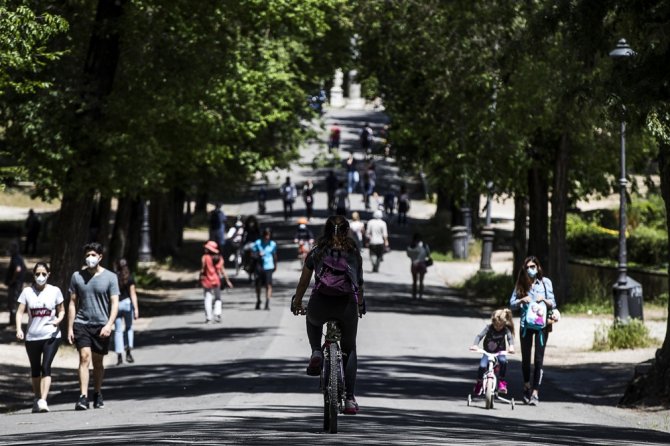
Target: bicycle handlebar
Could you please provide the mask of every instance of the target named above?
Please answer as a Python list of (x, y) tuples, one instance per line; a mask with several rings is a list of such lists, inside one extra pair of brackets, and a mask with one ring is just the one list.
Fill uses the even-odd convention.
[(496, 357), (500, 355), (514, 354), (506, 350), (504, 350), (499, 352), (493, 353), (487, 352), (484, 350), (480, 348), (479, 348), (475, 350), (474, 349), (470, 349), (472, 352), (484, 354), (490, 357)]

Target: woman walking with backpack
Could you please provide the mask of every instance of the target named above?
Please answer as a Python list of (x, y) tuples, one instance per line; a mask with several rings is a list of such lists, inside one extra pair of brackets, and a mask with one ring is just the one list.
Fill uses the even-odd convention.
[[(304, 314), (303, 297), (314, 273), (316, 277), (307, 308), (307, 333), (312, 353), (306, 372), (309, 376), (319, 376), (323, 359), (321, 350), (323, 325), (330, 320), (338, 320), (341, 330), (341, 346), (343, 354), (346, 393), (344, 414), (356, 414), (359, 408), (354, 395), (357, 369), (356, 343), (358, 319), (365, 311), (365, 304), (363, 294), (363, 282), (362, 259), (355, 241), (348, 236), (349, 224), (346, 218), (338, 215), (329, 217), (325, 225), (323, 234), (307, 257), (303, 267), (301, 276), (291, 304), (291, 310), (295, 315)], [(331, 280), (330, 272), (342, 267), (348, 280), (340, 281)]]
[[(547, 311), (556, 308), (556, 303), (551, 280), (545, 277), (539, 261), (535, 256), (529, 256), (524, 260), (523, 265), (519, 272), (516, 284), (510, 299), (510, 308), (513, 310), (521, 308), (520, 331), (520, 339), (522, 358), (522, 369), (524, 384), (523, 399), (526, 404), (539, 405), (539, 388), (541, 384), (543, 373), (542, 367), (546, 344), (548, 337)], [(533, 382), (530, 381), (530, 361), (533, 344), (535, 344)], [(535, 314), (539, 317), (530, 318), (531, 311), (537, 308), (541, 310)], [(543, 312), (544, 324), (540, 320)]]

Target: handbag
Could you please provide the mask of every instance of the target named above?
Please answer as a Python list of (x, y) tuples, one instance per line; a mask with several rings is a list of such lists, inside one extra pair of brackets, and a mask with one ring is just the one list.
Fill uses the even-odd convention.
[(427, 244), (425, 245), (427, 253), (427, 256), (425, 262), (426, 267), (428, 267), (432, 266), (434, 262), (430, 254), (430, 250)]

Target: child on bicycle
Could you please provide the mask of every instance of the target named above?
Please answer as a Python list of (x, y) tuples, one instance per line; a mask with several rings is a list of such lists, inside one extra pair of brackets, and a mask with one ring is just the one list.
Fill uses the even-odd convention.
[[(498, 353), (506, 350), (510, 353), (514, 353), (514, 325), (512, 312), (508, 309), (498, 309), (492, 313), (491, 320), (475, 338), (470, 350), (477, 350), (480, 342), (483, 338), (483, 349), (489, 353)], [(507, 385), (505, 378), (507, 363), (506, 355), (501, 354), (497, 357), (499, 366), (498, 377), (498, 392), (501, 394), (507, 394)], [(477, 379), (474, 390), (474, 395), (479, 395), (482, 385), (482, 377), (486, 370), (488, 365), (488, 359), (486, 355), (482, 355), (477, 374)]]

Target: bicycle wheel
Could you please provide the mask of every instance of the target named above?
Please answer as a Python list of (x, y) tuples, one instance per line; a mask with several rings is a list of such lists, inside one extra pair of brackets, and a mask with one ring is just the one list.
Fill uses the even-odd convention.
[(484, 384), (485, 386), (485, 406), (487, 410), (493, 408), (494, 389), (495, 385), (495, 379), (487, 378)]
[(328, 373), (329, 375), (327, 389), (328, 411), (329, 424), (328, 433), (337, 433), (337, 418), (339, 409), (338, 384), (338, 370), (339, 366), (337, 346), (335, 343), (331, 343), (329, 347), (329, 355), (330, 357)]

